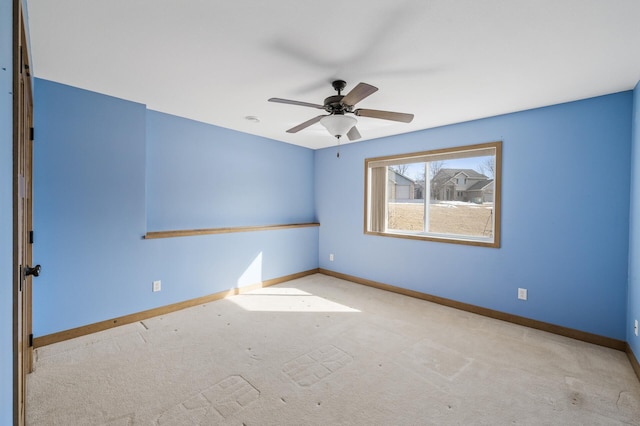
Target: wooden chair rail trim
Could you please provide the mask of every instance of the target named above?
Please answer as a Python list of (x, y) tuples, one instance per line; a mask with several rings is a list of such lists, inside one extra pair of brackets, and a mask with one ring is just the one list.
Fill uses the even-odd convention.
[(586, 342), (622, 351), (626, 351), (627, 342), (607, 337), (536, 320), (457, 301), (416, 291), (390, 285), (337, 272), (320, 268), (320, 273), (356, 283), (428, 301), (453, 308), (512, 323), (548, 332)]
[(229, 233), (262, 231), (312, 227), (318, 227), (321, 225), (316, 222), (311, 222), (309, 223), (283, 224), (277, 225), (247, 226), (216, 228), (210, 228), (186, 230), (151, 231), (144, 234), (144, 239), (153, 239), (192, 236)]
[(137, 322), (150, 318), (163, 315), (184, 309), (208, 303), (225, 298), (229, 296), (240, 294), (260, 288), (267, 287), (277, 284), (317, 273), (318, 269), (314, 269), (284, 276), (237, 288), (230, 289), (213, 294), (200, 297), (164, 306), (95, 323), (34, 338), (33, 343), (34, 348), (38, 348), (44, 346), (109, 329), (119, 326)]

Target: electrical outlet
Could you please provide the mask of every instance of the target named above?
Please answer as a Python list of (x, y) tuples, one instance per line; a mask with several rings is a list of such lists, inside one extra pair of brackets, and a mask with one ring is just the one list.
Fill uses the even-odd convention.
[(522, 288), (518, 288), (518, 299), (521, 300), (527, 300), (527, 289)]
[(639, 336), (639, 323), (637, 319), (636, 319), (634, 323), (634, 330), (635, 336)]
[(153, 281), (153, 285), (152, 290), (153, 292), (157, 292), (161, 291), (161, 281), (159, 280), (155, 281)]
[(332, 252), (329, 256), (329, 259), (332, 263), (334, 260), (334, 255)]

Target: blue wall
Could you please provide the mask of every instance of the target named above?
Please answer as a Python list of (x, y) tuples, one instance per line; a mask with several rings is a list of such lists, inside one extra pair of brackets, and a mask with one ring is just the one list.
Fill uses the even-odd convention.
[(313, 164), (313, 151), (290, 145), (157, 112), (149, 111), (147, 115), (148, 146), (147, 169), (147, 207), (148, 229), (153, 230), (209, 228), (213, 224), (217, 227), (252, 225), (265, 225), (314, 221)]
[(13, 291), (13, 181), (13, 137), (12, 86), (13, 82), (12, 73), (12, 0), (0, 0), (0, 383), (0, 425), (8, 425), (13, 423)]
[[(146, 231), (314, 221), (313, 200), (313, 154), (311, 150), (243, 134), (148, 110), (142, 105), (36, 78), (35, 120), (38, 136), (34, 150), (34, 260), (43, 265), (43, 273), (34, 283), (33, 305), (35, 337), (229, 289), (316, 268), (317, 264), (318, 228), (310, 228), (150, 240), (141, 239)], [(153, 280), (162, 280), (162, 292), (152, 294), (151, 285)], [(233, 190), (238, 181), (247, 185), (239, 192)]]
[[(141, 105), (43, 80), (36, 80), (36, 124), (38, 131), (35, 154), (35, 260), (45, 268), (34, 289), (34, 333), (39, 336), (276, 277), (320, 267), (622, 340), (627, 339), (627, 298), (631, 132), (633, 92), (627, 92), (345, 146), (337, 160), (335, 148), (313, 151), (152, 111)], [(363, 235), (364, 158), (484, 142), (503, 140), (502, 248), (495, 249)], [(141, 235), (148, 231), (317, 221), (323, 226), (315, 228), (153, 240), (143, 240)], [(516, 299), (517, 287), (529, 289), (529, 301)], [(150, 292), (152, 280), (163, 280), (161, 293)], [(328, 253), (335, 253), (335, 262), (328, 262)]]
[(632, 166), (631, 190), (630, 231), (629, 273), (628, 294), (626, 332), (627, 341), (635, 354), (636, 359), (640, 360), (640, 337), (635, 336), (633, 329), (634, 320), (640, 321), (640, 82), (635, 87), (633, 94), (632, 145), (632, 154), (631, 158)]
[[(632, 92), (624, 92), (596, 98), (344, 146), (337, 160), (335, 147), (316, 151), (316, 207), (320, 228), (319, 267), (368, 279), (605, 336), (625, 340), (627, 284)], [(502, 242), (499, 249), (363, 235), (365, 158), (503, 140)], [(517, 287), (528, 288), (529, 301), (517, 301)], [(335, 262), (329, 262), (329, 253), (335, 253)]]

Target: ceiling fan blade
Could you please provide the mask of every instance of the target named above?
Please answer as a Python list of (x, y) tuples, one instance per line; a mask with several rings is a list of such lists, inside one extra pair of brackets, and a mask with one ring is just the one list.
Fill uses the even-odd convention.
[(271, 102), (281, 103), (302, 106), (305, 106), (320, 109), (324, 109), (324, 106), (322, 105), (310, 103), (299, 101), (285, 99), (279, 98), (271, 98), (267, 101)]
[(361, 138), (361, 136), (356, 126), (355, 126), (351, 128), (351, 129), (347, 134), (348, 139), (351, 141), (357, 140)]
[(355, 115), (364, 117), (368, 117), (402, 122), (409, 123), (413, 120), (414, 116), (413, 114), (402, 113), (386, 111), (366, 109), (358, 109), (353, 111)]
[(378, 90), (378, 88), (368, 84), (361, 82), (348, 93), (342, 100), (342, 104), (345, 105), (352, 106), (372, 94)]
[(318, 116), (313, 118), (294, 127), (286, 131), (288, 133), (297, 133), (297, 132), (306, 128), (320, 121), (326, 115), (320, 115)]

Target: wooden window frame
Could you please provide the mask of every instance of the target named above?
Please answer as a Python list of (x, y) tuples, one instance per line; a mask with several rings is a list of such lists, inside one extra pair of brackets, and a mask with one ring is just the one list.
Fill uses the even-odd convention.
[[(501, 218), (502, 155), (502, 141), (433, 150), (365, 159), (364, 166), (365, 177), (364, 182), (364, 234), (369, 235), (448, 243), (495, 248), (500, 248)], [(495, 157), (494, 185), (493, 226), (493, 240), (454, 234), (438, 234), (426, 232), (405, 232), (396, 230), (388, 231), (386, 223), (386, 214), (382, 230), (372, 230), (371, 223), (371, 208), (372, 191), (370, 184), (372, 171), (383, 167), (387, 168), (391, 165), (436, 161), (445, 159), (468, 158), (485, 155), (492, 150)], [(425, 181), (425, 193), (428, 186)], [(425, 207), (430, 204), (425, 202)], [(377, 219), (379, 224), (383, 222)], [(387, 203), (385, 198), (385, 207)]]

